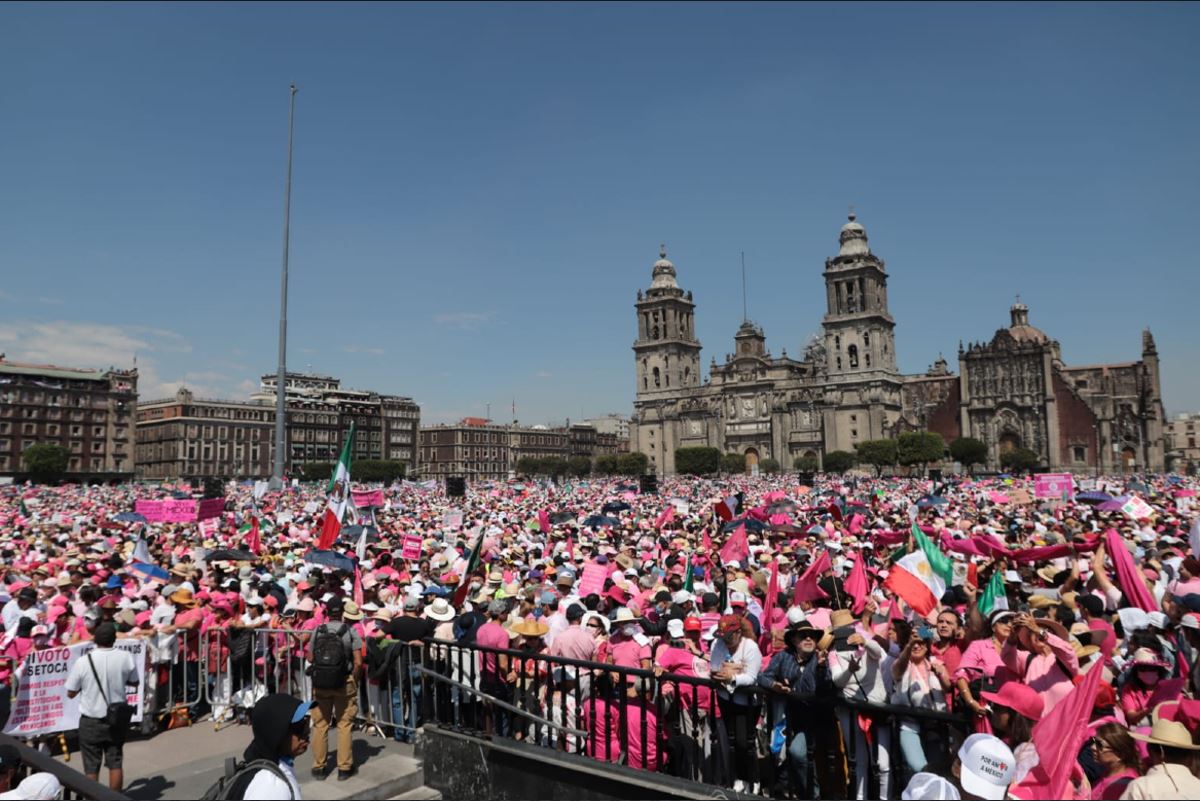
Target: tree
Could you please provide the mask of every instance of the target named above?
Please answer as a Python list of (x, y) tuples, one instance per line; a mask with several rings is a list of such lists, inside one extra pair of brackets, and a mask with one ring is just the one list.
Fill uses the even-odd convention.
[(927, 463), (939, 461), (943, 458), (945, 450), (945, 443), (940, 434), (926, 431), (909, 431), (901, 434), (897, 442), (897, 455), (899, 463), (906, 466), (920, 465), (923, 471)]
[(302, 481), (311, 482), (328, 482), (333, 473), (335, 465), (331, 462), (303, 463), (296, 468)]
[(1038, 454), (1027, 448), (1015, 448), (1000, 455), (1000, 465), (1014, 472), (1021, 473), (1026, 472), (1037, 466), (1040, 461)]
[(800, 455), (795, 458), (793, 462), (794, 469), (800, 472), (816, 472), (819, 468), (819, 459), (814, 455)]
[(735, 452), (731, 452), (723, 455), (721, 462), (721, 467), (724, 472), (729, 473), (744, 473), (746, 469), (746, 464), (745, 455)]
[(858, 444), (856, 449), (858, 462), (875, 466), (877, 476), (881, 475), (883, 467), (895, 465), (897, 461), (897, 441), (893, 439), (866, 440)]
[(517, 461), (516, 470), (519, 475), (528, 476), (535, 476), (541, 474), (541, 460), (535, 457), (529, 456), (522, 456)]
[(973, 465), (986, 463), (987, 459), (987, 445), (978, 439), (967, 437), (961, 437), (950, 443), (950, 453), (953, 458), (960, 463), (970, 472)]
[(618, 470), (618, 456), (615, 454), (605, 454), (597, 457), (595, 461), (594, 473), (601, 475), (608, 476), (617, 474)]
[(24, 451), (23, 458), (25, 466), (32, 480), (37, 483), (56, 483), (62, 479), (66, 472), (70, 458), (70, 451), (64, 447), (50, 443), (38, 443), (31, 446)]
[(644, 453), (638, 452), (632, 452), (619, 455), (617, 461), (617, 472), (622, 475), (629, 476), (637, 476), (646, 473), (649, 459)]
[(825, 454), (824, 461), (824, 468), (826, 472), (835, 473), (843, 473), (855, 465), (855, 455), (847, 451), (837, 450)]
[(768, 457), (761, 460), (759, 464), (760, 467), (760, 471), (766, 474), (773, 474), (778, 473), (781, 468), (779, 461), (773, 458)]
[(390, 484), (405, 477), (407, 465), (403, 462), (395, 460), (361, 460), (352, 464), (352, 477), (353, 481), (372, 482), (378, 482)]
[(721, 454), (718, 448), (711, 447), (686, 447), (675, 450), (675, 468), (677, 473), (691, 475), (710, 475), (718, 472), (721, 464)]
[(577, 477), (585, 477), (590, 474), (592, 469), (591, 460), (585, 456), (576, 456), (568, 460), (567, 467), (567, 473), (572, 476)]

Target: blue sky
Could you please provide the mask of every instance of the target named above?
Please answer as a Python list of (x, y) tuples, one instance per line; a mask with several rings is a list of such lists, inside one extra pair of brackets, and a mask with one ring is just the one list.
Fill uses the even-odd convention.
[(1200, 203), (1195, 5), (871, 5), (331, 5), (283, 4), (4, 5), (0, 12), (0, 346), (10, 357), (74, 365), (129, 365), (137, 352), (144, 399), (169, 393), (182, 383), (204, 396), (245, 397), (275, 365), (288, 83), (298, 83), (291, 253), (289, 365), (341, 376), (349, 386), (412, 395), (432, 422), (485, 412), (503, 420), (515, 395), (520, 419), (534, 423), (632, 409), (634, 299), (664, 241), (684, 286), (694, 291), (704, 364), (728, 352), (741, 315), (739, 252), (747, 253), (750, 316), (765, 327), (771, 351), (797, 354), (825, 310), (821, 271), (851, 202), (888, 270), (900, 368), (919, 373), (943, 352), (953, 363), (958, 341), (987, 339), (1003, 324), (1017, 292), (1072, 365), (1138, 358), (1142, 327), (1152, 326), (1161, 352), (1165, 401), (1170, 412), (1200, 408), (1200, 374), (1195, 370), (1197, 271), (1194, 236)]

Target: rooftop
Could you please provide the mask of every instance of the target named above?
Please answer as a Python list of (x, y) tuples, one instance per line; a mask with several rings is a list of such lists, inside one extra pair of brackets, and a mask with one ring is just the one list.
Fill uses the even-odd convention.
[(20, 375), (27, 375), (78, 380), (104, 380), (116, 369), (103, 370), (72, 368), (59, 367), (54, 365), (43, 365), (12, 362), (0, 357), (0, 373)]

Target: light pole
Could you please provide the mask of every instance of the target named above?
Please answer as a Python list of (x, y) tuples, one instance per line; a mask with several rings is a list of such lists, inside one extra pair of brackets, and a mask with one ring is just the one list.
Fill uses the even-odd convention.
[(290, 92), (288, 140), (281, 277), (281, 297), (279, 329), (275, 432), (275, 454), (273, 475), (270, 483), (271, 489), (280, 490), (283, 485), (286, 460), (285, 449), (285, 413), (286, 350), (288, 280), (288, 263), (293, 141), (294, 106), (297, 89), (296, 84), (291, 84)]

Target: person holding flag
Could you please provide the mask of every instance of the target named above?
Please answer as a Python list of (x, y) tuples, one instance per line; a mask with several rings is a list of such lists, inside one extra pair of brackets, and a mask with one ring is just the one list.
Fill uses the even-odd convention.
[(322, 518), (320, 535), (317, 547), (322, 550), (327, 550), (336, 542), (348, 510), (353, 510), (353, 505), (350, 490), (351, 463), (355, 430), (353, 421), (341, 452), (339, 460), (335, 467), (326, 491), (327, 495), (327, 507)]

